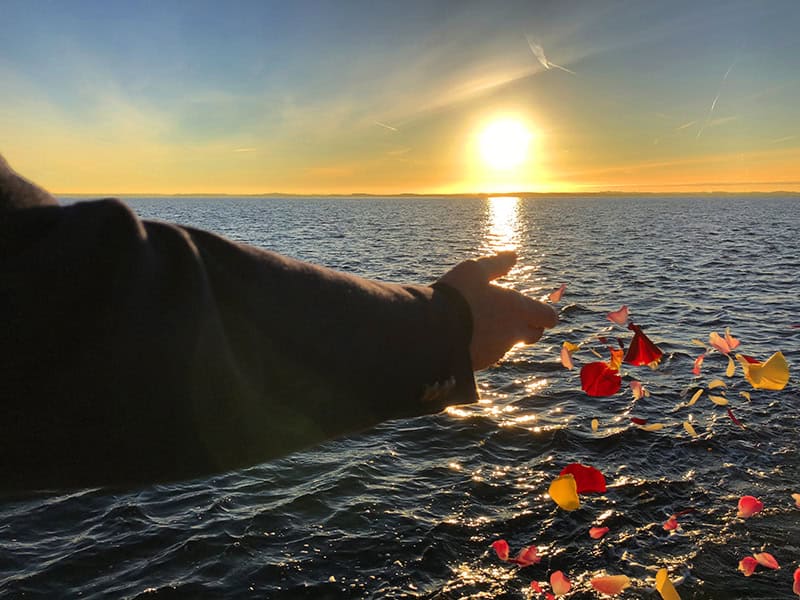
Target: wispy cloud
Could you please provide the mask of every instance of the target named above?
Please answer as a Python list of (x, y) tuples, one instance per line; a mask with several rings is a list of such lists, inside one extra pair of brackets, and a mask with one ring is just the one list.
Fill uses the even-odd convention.
[(246, 147), (244, 148), (237, 148), (233, 150), (233, 152), (240, 153), (248, 153), (255, 152), (257, 149), (253, 147)]
[(381, 127), (394, 132), (397, 132), (398, 130), (397, 128), (381, 122), (375, 120), (374, 124)]
[(575, 75), (575, 72), (567, 68), (549, 61), (545, 54), (543, 47), (534, 41), (530, 36), (526, 35), (525, 37), (531, 51), (544, 68), (548, 70), (552, 68), (558, 69), (571, 74)]
[(770, 141), (769, 143), (773, 144), (777, 144), (795, 139), (797, 136), (793, 135), (789, 135), (771, 140)]

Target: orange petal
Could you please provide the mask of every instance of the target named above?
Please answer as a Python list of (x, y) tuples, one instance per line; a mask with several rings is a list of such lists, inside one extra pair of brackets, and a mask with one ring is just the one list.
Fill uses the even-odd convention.
[(723, 396), (713, 395), (709, 395), (709, 399), (715, 404), (722, 406), (724, 406), (728, 404), (728, 400)]
[(794, 493), (791, 495), (795, 502), (797, 507), (800, 508), (800, 493)]
[(725, 331), (725, 335), (724, 337), (725, 341), (730, 349), (733, 350), (737, 348), (740, 344), (740, 340), (736, 339), (731, 336), (729, 327), (727, 327)]
[(701, 367), (703, 363), (705, 356), (705, 352), (697, 357), (694, 361), (693, 366), (692, 373), (699, 376), (701, 371)]
[(722, 353), (726, 355), (730, 353), (732, 349), (726, 340), (717, 333), (713, 331), (709, 336), (709, 345), (715, 348)]
[(747, 495), (740, 498), (738, 502), (738, 509), (737, 516), (741, 518), (748, 518), (762, 510), (765, 505), (755, 497)]
[(538, 554), (538, 548), (534, 544), (521, 550), (516, 558), (511, 560), (518, 565), (523, 567), (539, 563), (541, 558)]
[(656, 573), (656, 589), (662, 597), (662, 600), (681, 600), (678, 594), (668, 576), (667, 569), (663, 568)]
[(571, 584), (563, 572), (559, 570), (553, 573), (550, 577), (550, 582), (553, 593), (557, 596), (567, 594), (571, 588)]
[(728, 359), (728, 365), (726, 369), (726, 376), (730, 378), (731, 376), (732, 378), (735, 373), (736, 365), (733, 359), (729, 356)]
[(562, 366), (570, 370), (574, 369), (574, 364), (571, 357), (570, 353), (566, 347), (563, 344), (560, 353), (560, 358)]
[(571, 473), (557, 477), (550, 485), (548, 492), (551, 498), (564, 510), (571, 511), (578, 509), (580, 507), (580, 503), (577, 492), (577, 485), (574, 477)]
[(632, 391), (634, 400), (640, 400), (644, 395), (644, 389), (641, 382), (634, 380), (630, 382), (630, 387)]
[(618, 594), (623, 590), (631, 585), (630, 579), (624, 575), (615, 575), (613, 576), (606, 576), (596, 577), (590, 580), (590, 584), (599, 592), (603, 594), (613, 596)]
[(753, 557), (748, 556), (742, 559), (739, 563), (738, 570), (742, 571), (745, 576), (747, 577), (751, 576), (754, 572), (758, 563)]
[(679, 522), (678, 524), (677, 516), (673, 514), (668, 519), (663, 525), (663, 529), (666, 531), (673, 531), (679, 527)]
[(746, 400), (751, 401), (751, 396), (749, 392), (743, 391), (738, 393), (740, 394), (739, 395), (745, 398)]
[(560, 288), (550, 293), (548, 297), (551, 303), (556, 303), (560, 301), (564, 292), (566, 288), (566, 284), (562, 282)]
[(776, 560), (772, 554), (765, 552), (753, 554), (753, 558), (757, 561), (757, 563), (767, 568), (776, 570), (781, 568)]
[(710, 381), (707, 386), (709, 390), (714, 389), (720, 387), (727, 387), (726, 383), (722, 380), (718, 379), (713, 379), (715, 380)]
[(597, 432), (599, 428), (599, 421), (597, 418), (593, 418), (591, 422), (591, 427), (593, 431), (593, 432)]
[(594, 539), (600, 539), (609, 531), (609, 527), (592, 527), (589, 531), (590, 537)]

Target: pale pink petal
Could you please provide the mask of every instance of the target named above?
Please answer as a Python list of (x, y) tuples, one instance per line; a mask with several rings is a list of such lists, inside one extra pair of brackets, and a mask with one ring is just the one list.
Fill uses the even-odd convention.
[(556, 596), (567, 594), (571, 588), (571, 584), (563, 572), (559, 570), (550, 575), (550, 580), (551, 588)]
[(740, 344), (740, 340), (732, 337), (730, 333), (730, 329), (728, 326), (725, 331), (725, 341), (730, 349), (733, 350), (737, 348)]
[(719, 351), (726, 355), (730, 353), (732, 349), (726, 340), (717, 333), (713, 331), (709, 336), (709, 345), (715, 348)]
[(499, 559), (503, 561), (507, 561), (509, 557), (509, 545), (505, 540), (501, 539), (492, 543), (491, 546), (495, 551)]
[(738, 570), (742, 571), (745, 576), (747, 577), (751, 576), (754, 572), (758, 563), (753, 557), (748, 556), (742, 559), (739, 563)]
[(746, 519), (759, 512), (764, 508), (764, 504), (756, 498), (750, 495), (741, 497), (738, 503), (738, 509), (737, 516)]
[(574, 363), (572, 359), (571, 355), (566, 346), (562, 346), (560, 353), (561, 365), (570, 370), (574, 369)]
[(624, 575), (616, 575), (612, 576), (606, 576), (596, 577), (590, 580), (590, 583), (594, 589), (603, 594), (613, 596), (615, 596), (631, 585), (630, 579)]
[(640, 381), (634, 380), (630, 382), (630, 387), (632, 391), (634, 400), (638, 400), (642, 398), (644, 394), (644, 389)]
[(754, 554), (753, 556), (757, 563), (767, 568), (776, 570), (781, 568), (778, 563), (774, 556), (767, 552), (763, 552)]
[(550, 293), (548, 297), (551, 303), (556, 303), (560, 301), (566, 288), (566, 284), (564, 282), (560, 287), (560, 288)]
[(592, 527), (589, 531), (590, 537), (594, 539), (600, 539), (609, 531), (609, 527)]
[(622, 305), (621, 308), (616, 311), (609, 312), (607, 315), (607, 319), (621, 326), (626, 326), (628, 319), (628, 308), (626, 305)]
[(673, 514), (673, 515), (669, 517), (667, 521), (663, 525), (663, 529), (666, 531), (671, 531), (677, 529), (679, 525), (677, 518), (677, 516)]

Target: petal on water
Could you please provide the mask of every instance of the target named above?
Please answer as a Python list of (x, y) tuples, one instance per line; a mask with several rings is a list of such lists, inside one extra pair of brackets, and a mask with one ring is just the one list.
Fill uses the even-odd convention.
[(727, 409), (727, 413), (729, 417), (733, 422), (735, 424), (741, 428), (745, 430), (745, 426), (737, 419), (733, 413), (731, 408), (729, 406)]
[(580, 349), (580, 345), (579, 344), (575, 344), (568, 341), (564, 341), (566, 342), (563, 342), (562, 346), (566, 348), (569, 353), (571, 354), (575, 352)]
[(499, 559), (503, 561), (507, 561), (509, 557), (509, 545), (503, 538), (492, 543), (491, 546), (495, 551)]
[(624, 351), (621, 349), (610, 348), (610, 358), (608, 362), (609, 367), (613, 370), (618, 371), (621, 366), (624, 354)]
[(746, 379), (755, 389), (781, 390), (785, 387), (789, 380), (789, 368), (784, 356), (781, 352), (775, 352), (765, 363), (751, 363), (746, 356), (740, 355), (736, 356), (742, 366)]
[(571, 584), (563, 572), (559, 570), (553, 573), (550, 577), (550, 582), (553, 593), (557, 596), (567, 594), (571, 588)]
[(703, 363), (705, 356), (705, 352), (697, 357), (694, 361), (693, 366), (692, 373), (699, 376), (701, 371), (701, 367)]
[(773, 555), (767, 552), (753, 554), (753, 558), (757, 561), (757, 563), (767, 568), (775, 570), (780, 569), (780, 567), (777, 561)]
[(656, 589), (662, 597), (662, 600), (682, 600), (674, 587), (668, 576), (668, 572), (666, 568), (661, 568), (656, 575)]
[(530, 584), (530, 588), (537, 593), (542, 593), (542, 590), (540, 585), (538, 581), (533, 580)]
[(591, 422), (591, 427), (593, 431), (593, 432), (597, 432), (599, 428), (599, 421), (597, 418), (593, 418)]
[(797, 508), (800, 508), (800, 493), (794, 493), (791, 495), (794, 500), (796, 504)]
[(589, 534), (592, 539), (599, 539), (603, 537), (609, 531), (609, 527), (593, 527), (589, 529)]
[(631, 417), (630, 419), (634, 424), (642, 426), (646, 424), (647, 420), (642, 418), (636, 417)]
[(582, 366), (580, 374), (582, 388), (589, 396), (596, 397), (602, 397), (611, 396), (617, 393), (621, 386), (621, 378), (618, 372), (612, 369), (604, 362), (595, 362)]
[(688, 421), (684, 421), (683, 424), (684, 429), (693, 437), (698, 437), (698, 435), (692, 424)]
[(566, 341), (561, 349), (560, 354), (561, 365), (570, 370), (574, 369), (574, 364), (570, 353), (566, 347)]
[(628, 324), (628, 328), (634, 332), (634, 336), (631, 342), (624, 360), (627, 364), (631, 364), (635, 366), (650, 365), (657, 364), (662, 357), (663, 353), (644, 333), (639, 326), (632, 322)]
[(696, 391), (693, 395), (688, 403), (688, 406), (694, 405), (704, 392), (705, 391), (701, 388)]
[(794, 573), (794, 576), (793, 593), (800, 595), (800, 568), (797, 568)]
[(730, 378), (734, 376), (736, 368), (736, 364), (733, 359), (729, 355), (728, 357), (728, 365), (726, 369), (726, 376)]
[(607, 319), (621, 326), (626, 326), (628, 319), (628, 308), (626, 305), (622, 305), (621, 308), (616, 311), (609, 312), (607, 315)]
[(722, 337), (716, 332), (712, 332), (709, 336), (709, 345), (710, 345), (722, 353), (726, 355), (730, 353), (732, 349), (723, 337)]
[(632, 391), (633, 397), (636, 401), (640, 399), (645, 396), (645, 390), (643, 386), (640, 381), (634, 380), (630, 382), (630, 387)]
[(602, 576), (591, 579), (590, 582), (593, 588), (602, 594), (614, 596), (620, 593), (631, 584), (630, 579), (624, 575), (614, 575), (612, 576)]
[(714, 389), (720, 387), (727, 387), (726, 383), (722, 380), (718, 379), (715, 379), (711, 381), (707, 384), (708, 389)]
[(665, 531), (672, 531), (678, 528), (679, 524), (677, 519), (677, 515), (673, 514), (664, 522), (662, 526)]
[(565, 466), (559, 474), (561, 476), (571, 474), (574, 478), (576, 486), (576, 491), (578, 494), (595, 492), (604, 494), (607, 490), (605, 476), (596, 468), (578, 463), (572, 463)]
[(566, 283), (562, 283), (560, 287), (556, 290), (550, 293), (548, 297), (551, 303), (556, 303), (560, 301), (566, 288)]
[(664, 428), (666, 426), (662, 423), (652, 423), (650, 424), (641, 425), (640, 427), (642, 430), (651, 432), (658, 431)]
[(567, 474), (558, 477), (551, 482), (548, 492), (550, 496), (560, 508), (569, 511), (577, 510), (580, 506), (575, 479), (572, 474)]
[(740, 498), (738, 502), (738, 509), (737, 516), (746, 519), (759, 512), (764, 508), (764, 504), (753, 496), (747, 495)]
[(523, 567), (539, 563), (541, 558), (538, 554), (538, 548), (534, 544), (521, 550), (516, 558), (511, 560), (518, 565)]
[(751, 396), (749, 392), (743, 391), (738, 393), (740, 394), (739, 395), (745, 398), (746, 400), (751, 401)]
[(709, 399), (715, 404), (721, 406), (725, 406), (728, 404), (728, 400), (723, 396), (713, 395), (709, 395)]
[(730, 332), (730, 327), (726, 327), (725, 334), (724, 338), (726, 343), (731, 350), (736, 349), (740, 344), (740, 340), (733, 338)]
[(742, 559), (739, 563), (738, 570), (742, 571), (745, 576), (747, 577), (751, 576), (754, 572), (758, 563), (755, 558), (749, 556)]

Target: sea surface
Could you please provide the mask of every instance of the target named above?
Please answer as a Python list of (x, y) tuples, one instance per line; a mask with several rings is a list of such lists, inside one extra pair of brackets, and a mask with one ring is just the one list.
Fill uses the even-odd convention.
[[(212, 230), (237, 240), (364, 276), (388, 281), (428, 283), (460, 260), (511, 247), (519, 253), (518, 265), (501, 283), (540, 298), (564, 283), (568, 284), (559, 308), (561, 324), (534, 346), (515, 348), (500, 364), (477, 375), (483, 402), (437, 415), (390, 423), (252, 468), (207, 479), (117, 493), (96, 489), (0, 499), (0, 596), (7, 598), (431, 598), (533, 598), (529, 585), (560, 569), (573, 582), (568, 598), (596, 598), (588, 580), (598, 574), (626, 574), (633, 580), (621, 598), (659, 598), (652, 584), (657, 568), (666, 567), (682, 598), (792, 599), (792, 574), (800, 563), (800, 512), (790, 494), (800, 492), (800, 284), (800, 198), (789, 196), (496, 197), (492, 198), (132, 198), (125, 200), (143, 218), (167, 220)], [(613, 398), (590, 398), (581, 389), (579, 367), (608, 354), (598, 335), (630, 341), (630, 332), (607, 321), (606, 314), (622, 305), (665, 354), (657, 369), (623, 366), (624, 386)], [(692, 375), (693, 360), (704, 350), (694, 343), (728, 327), (742, 343), (738, 350), (762, 360), (781, 349), (791, 366), (791, 380), (783, 391), (753, 390), (740, 373), (725, 378), (726, 357), (709, 352), (699, 377)], [(559, 509), (547, 495), (549, 483), (572, 461), (592, 465), (606, 474), (608, 492), (582, 496), (582, 507), (572, 513)], [(499, 560), (489, 545), (502, 537), (516, 550), (537, 544), (543, 561), (523, 569)], [(730, 405), (742, 428), (704, 394), (694, 406), (686, 406), (693, 392), (716, 378), (724, 379)], [(774, 555), (782, 567), (745, 577), (736, 569), (741, 558), (763, 550)], [(737, 517), (737, 500), (744, 495), (758, 496), (766, 508), (746, 521)], [(562, 368), (558, 353), (563, 341), (585, 344), (572, 371)], [(639, 379), (651, 394), (635, 402), (626, 382)], [(690, 509), (673, 533), (661, 526), (673, 514)], [(591, 525), (607, 525), (609, 534), (597, 541), (587, 535)], [(630, 417), (666, 425), (660, 431), (644, 431)], [(694, 439), (682, 426), (690, 420), (699, 435)]]

